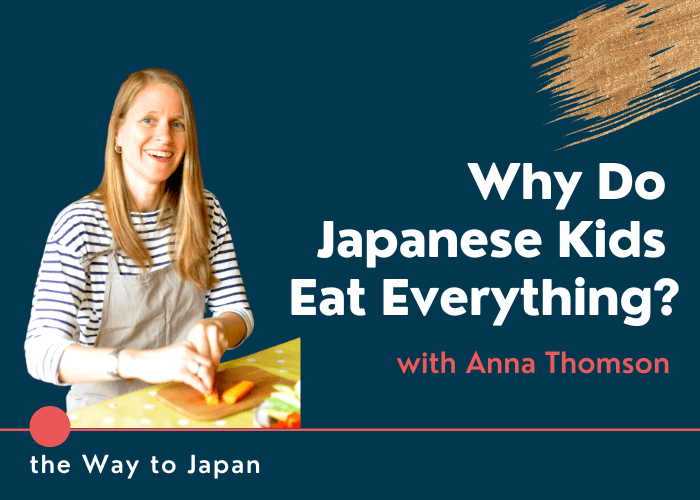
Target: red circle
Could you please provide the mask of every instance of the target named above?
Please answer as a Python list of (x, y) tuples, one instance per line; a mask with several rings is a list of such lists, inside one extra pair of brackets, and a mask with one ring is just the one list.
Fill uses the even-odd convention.
[(66, 413), (57, 407), (47, 406), (36, 411), (32, 417), (30, 423), (30, 432), (34, 440), (39, 444), (45, 447), (54, 447), (63, 443), (67, 438), (70, 432), (70, 421)]

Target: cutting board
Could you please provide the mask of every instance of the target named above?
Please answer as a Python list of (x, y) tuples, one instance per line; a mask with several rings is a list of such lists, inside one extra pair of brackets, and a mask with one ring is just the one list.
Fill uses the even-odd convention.
[(252, 381), (255, 385), (249, 393), (239, 401), (232, 405), (222, 402), (217, 405), (207, 405), (203, 395), (189, 386), (181, 383), (161, 388), (156, 395), (158, 399), (179, 412), (194, 420), (204, 421), (220, 419), (231, 415), (260, 405), (274, 390), (273, 385), (282, 384), (294, 387), (294, 382), (288, 380), (251, 366), (241, 366), (217, 372), (214, 387), (220, 397), (225, 390), (244, 380)]

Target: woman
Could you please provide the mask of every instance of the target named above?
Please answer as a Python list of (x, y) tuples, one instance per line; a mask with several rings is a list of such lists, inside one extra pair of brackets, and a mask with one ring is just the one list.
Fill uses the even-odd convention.
[[(238, 268), (227, 222), (216, 198), (203, 188), (192, 102), (184, 83), (172, 73), (158, 69), (149, 69), (129, 75), (118, 93), (109, 125), (103, 181), (96, 191), (62, 211), (51, 229), (38, 277), (25, 347), (29, 373), (36, 378), (60, 385), (73, 384), (67, 399), (69, 411), (156, 383), (182, 381), (204, 394), (212, 392), (214, 375), (223, 352), (240, 344), (252, 331), (253, 321)], [(206, 304), (215, 316), (203, 320)]]

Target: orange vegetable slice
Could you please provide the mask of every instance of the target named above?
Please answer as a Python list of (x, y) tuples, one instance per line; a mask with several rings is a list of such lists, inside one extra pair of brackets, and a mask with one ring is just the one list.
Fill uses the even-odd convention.
[(300, 414), (296, 412), (288, 414), (285, 420), (280, 420), (273, 425), (268, 428), (300, 428)]
[(289, 428), (300, 428), (300, 414), (295, 412), (294, 413), (290, 413), (287, 417), (285, 422), (288, 429)]
[(249, 381), (243, 381), (238, 384), (228, 389), (223, 393), (222, 397), (223, 401), (229, 404), (233, 404), (240, 400), (244, 396), (254, 387), (254, 383)]

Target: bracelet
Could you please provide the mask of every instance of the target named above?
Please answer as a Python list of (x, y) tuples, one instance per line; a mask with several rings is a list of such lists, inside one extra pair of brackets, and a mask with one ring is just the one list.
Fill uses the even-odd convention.
[(124, 348), (118, 348), (113, 351), (107, 356), (107, 373), (111, 376), (116, 379), (123, 379), (119, 373), (119, 359), (118, 355)]

